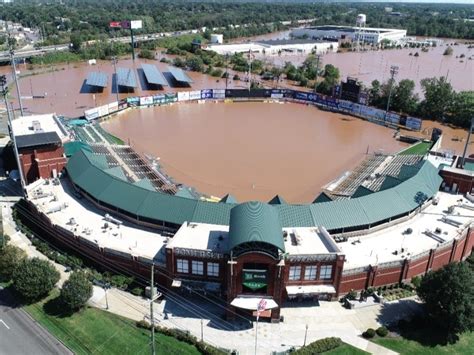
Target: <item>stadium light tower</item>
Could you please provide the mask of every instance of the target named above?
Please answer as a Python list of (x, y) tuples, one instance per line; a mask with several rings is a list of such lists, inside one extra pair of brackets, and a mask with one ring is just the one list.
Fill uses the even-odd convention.
[(14, 53), (13, 42), (10, 31), (8, 27), (8, 21), (5, 21), (7, 34), (7, 41), (10, 58), (11, 63), (12, 67), (12, 72), (13, 78), (15, 82), (19, 105), (20, 111), (21, 116), (25, 115), (24, 114), (21, 95), (18, 80), (16, 66)]
[(386, 121), (387, 117), (389, 111), (392, 93), (393, 91), (393, 87), (395, 80), (395, 76), (398, 74), (399, 68), (398, 66), (392, 65), (390, 69), (390, 73), (391, 77), (390, 82), (390, 88), (385, 115), (385, 119)]

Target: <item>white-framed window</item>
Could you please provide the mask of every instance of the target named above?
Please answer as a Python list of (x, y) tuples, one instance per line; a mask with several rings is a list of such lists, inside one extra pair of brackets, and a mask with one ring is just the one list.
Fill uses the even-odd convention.
[(192, 263), (192, 274), (197, 275), (202, 275), (204, 274), (204, 270), (203, 263), (202, 261), (197, 261), (193, 260)]
[(177, 272), (180, 273), (189, 273), (189, 261), (184, 259), (177, 259)]
[(289, 273), (289, 280), (300, 280), (301, 278), (301, 266), (290, 266)]
[(219, 265), (218, 263), (208, 262), (207, 265), (207, 275), (209, 276), (218, 277), (219, 275)]
[(332, 278), (332, 265), (322, 265), (320, 269), (320, 279), (326, 280)]
[(304, 279), (307, 280), (316, 280), (317, 272), (317, 266), (315, 265), (307, 265), (309, 266), (305, 266), (305, 270)]

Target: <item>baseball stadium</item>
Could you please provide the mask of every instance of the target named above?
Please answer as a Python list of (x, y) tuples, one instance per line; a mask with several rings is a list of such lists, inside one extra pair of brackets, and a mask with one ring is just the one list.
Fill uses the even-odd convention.
[[(214, 296), (228, 304), (227, 319), (239, 314), (251, 316), (262, 298), (266, 300), (266, 311), (260, 315), (274, 322), (280, 321), (280, 308), (289, 305), (295, 307), (300, 301), (335, 300), (350, 291), (395, 284), (438, 268), (452, 261), (467, 258), (474, 246), (474, 231), (470, 231), (474, 213), (472, 191), (474, 160), (449, 154), (439, 149), (443, 133), (434, 130), (430, 142), (416, 140), (410, 133), (421, 129), (421, 120), (375, 109), (362, 104), (317, 94), (286, 89), (224, 90), (191, 90), (144, 97), (133, 97), (87, 110), (81, 118), (69, 119), (53, 114), (20, 117), (12, 122), (10, 129), (15, 142), (20, 176), (26, 197), (16, 205), (16, 210), (23, 223), (37, 235), (60, 247), (74, 252), (106, 269), (114, 270), (148, 280), (153, 268), (157, 287), (166, 296), (166, 290), (200, 292)], [(395, 152), (369, 151), (347, 169), (338, 170), (317, 189), (310, 185), (311, 202), (288, 203), (276, 190), (274, 197), (265, 200), (248, 198), (242, 203), (230, 193), (217, 196), (177, 181), (156, 156), (149, 156), (106, 130), (110, 122), (126, 119), (129, 114), (143, 110), (160, 110), (164, 107), (185, 105), (191, 111), (211, 106), (248, 104), (279, 105), (341, 115), (375, 125), (389, 133), (386, 139), (394, 140), (393, 131), (402, 140), (415, 140), (415, 144)], [(317, 168), (330, 176), (333, 172), (323, 161)], [(187, 83), (189, 79), (181, 73), (174, 73), (176, 80)], [(315, 155), (328, 155), (322, 150)]]

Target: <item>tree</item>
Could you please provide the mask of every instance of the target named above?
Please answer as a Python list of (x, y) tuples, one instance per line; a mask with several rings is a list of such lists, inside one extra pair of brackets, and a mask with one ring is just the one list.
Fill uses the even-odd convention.
[(474, 311), (473, 307), (474, 299), (474, 274), (467, 263), (452, 263), (436, 271), (432, 271), (424, 276), (417, 291), (419, 296), (424, 302), (430, 321), (439, 328), (446, 332), (447, 341), (453, 342), (456, 338), (457, 334), (474, 329)]
[(203, 60), (200, 57), (196, 56), (191, 56), (193, 57), (189, 57), (186, 61), (186, 66), (192, 71), (200, 72), (203, 70), (204, 66)]
[(155, 59), (155, 55), (154, 52), (148, 49), (141, 49), (141, 50), (138, 55), (139, 58), (150, 59), (150, 60)]
[(392, 98), (391, 105), (391, 109), (394, 111), (410, 114), (414, 114), (417, 109), (418, 103), (418, 96), (414, 93), (415, 85), (414, 81), (407, 79), (405, 79), (400, 81), (398, 85), (394, 88)]
[(373, 80), (371, 84), (371, 86), (369, 90), (369, 101), (370, 105), (374, 106), (378, 106), (381, 98), (381, 85), (379, 81), (377, 80)]
[(60, 298), (62, 302), (70, 311), (74, 311), (78, 310), (84, 306), (88, 300), (92, 296), (93, 290), (92, 283), (88, 280), (87, 274), (81, 271), (76, 271), (71, 274), (69, 279), (65, 281), (61, 289)]
[(455, 93), (453, 101), (451, 107), (449, 117), (449, 121), (457, 126), (466, 127), (470, 127), (471, 119), (474, 118), (474, 91), (462, 91), (464, 92)]
[(324, 80), (317, 85), (316, 90), (321, 93), (328, 95), (332, 94), (332, 90), (334, 86), (338, 83), (340, 75), (339, 70), (339, 69), (331, 64), (326, 64), (324, 68), (324, 72), (323, 76)]
[(48, 294), (54, 287), (60, 278), (60, 274), (49, 261), (44, 260), (37, 258), (30, 259), (24, 259), (14, 270), (12, 278), (14, 288), (26, 301), (34, 301)]
[(450, 45), (449, 47), (447, 47), (443, 53), (443, 55), (452, 55), (453, 53), (453, 49)]
[(26, 257), (26, 253), (21, 249), (15, 246), (6, 244), (6, 246), (0, 249), (0, 279), (7, 281), (11, 280), (14, 271), (18, 266)]
[(445, 77), (438, 78), (434, 77), (432, 78), (428, 78), (421, 80), (421, 84), (424, 95), (424, 99), (421, 103), (420, 108), (420, 112), (423, 117), (434, 120), (444, 120), (444, 116), (449, 108), (452, 102), (454, 96), (454, 92), (452, 87)]

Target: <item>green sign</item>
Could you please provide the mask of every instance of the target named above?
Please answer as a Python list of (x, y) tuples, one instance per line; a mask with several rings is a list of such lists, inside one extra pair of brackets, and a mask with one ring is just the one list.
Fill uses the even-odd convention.
[(243, 273), (243, 280), (242, 284), (247, 287), (253, 290), (255, 290), (266, 287), (267, 285), (267, 271), (265, 270), (245, 270), (244, 268)]

